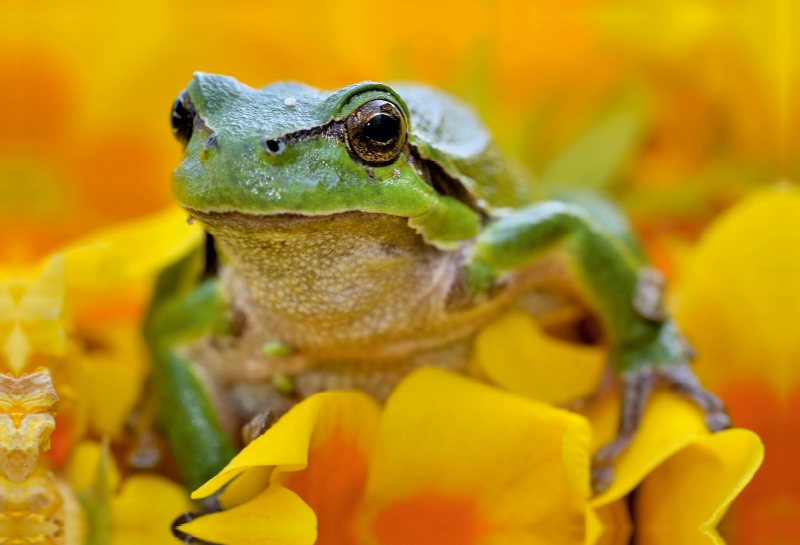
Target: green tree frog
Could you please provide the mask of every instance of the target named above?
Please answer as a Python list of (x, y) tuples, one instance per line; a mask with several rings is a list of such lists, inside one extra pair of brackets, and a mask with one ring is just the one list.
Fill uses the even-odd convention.
[(256, 90), (229, 77), (197, 73), (172, 108), (172, 130), (184, 148), (183, 160), (173, 174), (173, 190), (178, 203), (212, 235), (221, 256), (218, 274), (197, 277), (197, 260), (190, 257), (162, 273), (145, 330), (155, 359), (154, 381), (161, 423), (189, 487), (197, 486), (215, 474), (235, 454), (243, 424), (258, 428), (258, 415), (283, 413), (301, 398), (323, 390), (356, 388), (384, 399), (402, 377), (418, 366), (431, 365), (466, 373), (475, 338), (482, 326), (513, 306), (539, 317), (567, 302), (584, 307), (599, 326), (598, 340), (609, 347), (610, 365), (622, 394), (622, 419), (617, 437), (596, 455), (593, 471), (594, 488), (601, 491), (612, 480), (612, 462), (634, 437), (650, 392), (658, 382), (694, 400), (705, 412), (710, 429), (720, 430), (730, 425), (723, 404), (701, 386), (688, 366), (690, 348), (661, 305), (661, 275), (644, 261), (630, 235), (614, 231), (591, 208), (561, 201), (536, 199), (532, 184), (503, 157), (475, 113), (452, 96), (424, 85), (362, 82), (331, 93), (295, 83), (278, 83)]

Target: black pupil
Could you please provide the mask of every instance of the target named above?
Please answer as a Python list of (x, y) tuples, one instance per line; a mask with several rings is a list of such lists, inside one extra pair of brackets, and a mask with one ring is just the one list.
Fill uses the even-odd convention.
[(388, 142), (397, 137), (400, 127), (400, 122), (391, 116), (386, 114), (380, 113), (371, 118), (366, 124), (363, 129), (363, 134), (372, 140), (383, 143)]

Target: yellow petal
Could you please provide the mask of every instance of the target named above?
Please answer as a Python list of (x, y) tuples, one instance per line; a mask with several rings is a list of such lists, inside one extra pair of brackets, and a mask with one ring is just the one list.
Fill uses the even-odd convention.
[(22, 371), (31, 353), (31, 346), (29, 341), (22, 329), (19, 323), (15, 323), (13, 328), (6, 338), (3, 348), (3, 351), (9, 366), (14, 374), (17, 375)]
[[(632, 490), (653, 470), (677, 452), (693, 441), (708, 434), (703, 413), (697, 406), (684, 398), (668, 393), (656, 392), (649, 401), (639, 431), (630, 446), (620, 455), (615, 464), (614, 480), (607, 490), (593, 499), (592, 504), (597, 507), (608, 504), (623, 497)], [(609, 441), (613, 436), (616, 424), (610, 428), (609, 424), (618, 420), (619, 405), (605, 402), (590, 411), (589, 418), (596, 427), (595, 431), (602, 439), (602, 443)]]
[(368, 455), (371, 450), (375, 431), (380, 414), (380, 408), (373, 398), (363, 393), (349, 392), (332, 392), (314, 395), (294, 407), (263, 435), (252, 442), (217, 475), (193, 493), (192, 498), (200, 498), (210, 495), (237, 476), (251, 468), (270, 466), (277, 466), (273, 473), (273, 479), (279, 479), (283, 473), (300, 471), (308, 466), (309, 452), (324, 443), (340, 430), (344, 430), (360, 446), (360, 450)]
[(218, 497), (220, 504), (223, 509), (229, 509), (248, 501), (258, 495), (269, 485), (271, 475), (274, 469), (274, 466), (261, 466), (248, 469), (240, 478), (234, 478), (225, 488)]
[(195, 537), (214, 543), (224, 543), (228, 545), (313, 545), (317, 538), (315, 513), (295, 493), (278, 485), (272, 485), (253, 499), (232, 509), (200, 517), (189, 523), (181, 526), (181, 530)]
[(173, 545), (176, 541), (170, 530), (171, 523), (179, 515), (193, 508), (186, 491), (180, 486), (160, 476), (143, 474), (132, 476), (125, 480), (119, 495), (113, 497), (111, 502), (112, 524), (112, 545), (139, 545), (143, 543), (150, 545)]
[(383, 545), (414, 543), (421, 545), (433, 542), (455, 530), (464, 540), (480, 538), (482, 543), (582, 543), (584, 534), (584, 505), (588, 496), (589, 446), (589, 429), (586, 421), (577, 415), (526, 399), (441, 370), (426, 368), (415, 372), (403, 381), (388, 401), (379, 429), (364, 509), (368, 527)]
[(139, 324), (129, 323), (114, 326), (94, 333), (103, 345), (102, 349), (84, 355), (87, 366), (87, 395), (89, 422), (92, 431), (101, 436), (113, 437), (118, 434), (140, 395), (145, 377), (147, 356), (142, 343)]
[(39, 320), (53, 321), (59, 318), (62, 311), (64, 296), (64, 260), (63, 256), (56, 254), (47, 261), (38, 276), (25, 290), (19, 302), (19, 316), (22, 321), (29, 322)]
[(484, 328), (477, 337), (473, 362), (492, 382), (533, 399), (555, 404), (563, 404), (594, 392), (604, 369), (606, 358), (605, 351), (599, 348), (568, 343), (546, 335), (526, 312), (510, 311)]
[(665, 462), (649, 475), (638, 491), (636, 509), (637, 516), (636, 533), (636, 543), (644, 545), (682, 545), (719, 544), (723, 543), (715, 529), (730, 504), (752, 478), (763, 460), (764, 448), (758, 437), (748, 430), (733, 429), (699, 438)]
[(17, 304), (8, 285), (7, 286), (8, 279), (0, 276), (0, 323), (15, 320), (17, 317)]
[(203, 240), (203, 229), (198, 225), (187, 225), (185, 212), (175, 207), (154, 216), (124, 224), (92, 235), (73, 244), (64, 250), (67, 280), (70, 286), (85, 289), (106, 289), (125, 281), (134, 280), (157, 272), (187, 253), (191, 249), (198, 246)]
[(630, 541), (633, 529), (626, 500), (622, 499), (596, 509), (587, 507), (587, 526), (586, 545), (627, 545)]
[(736, 206), (721, 217), (710, 227), (696, 247), (694, 256), (686, 273), (682, 298), (676, 315), (699, 354), (696, 361), (698, 374), (713, 387), (735, 375), (767, 377), (783, 395), (800, 376), (800, 336), (797, 331), (800, 314), (800, 255), (795, 249), (800, 247), (800, 190), (792, 185), (761, 190)]
[[(99, 465), (103, 452), (103, 446), (101, 443), (92, 441), (82, 441), (76, 445), (73, 451), (69, 462), (67, 466), (67, 473), (75, 491), (81, 492), (92, 488), (95, 482)], [(120, 480), (120, 474), (112, 456), (109, 459), (109, 478), (111, 490), (115, 490), (119, 484)]]

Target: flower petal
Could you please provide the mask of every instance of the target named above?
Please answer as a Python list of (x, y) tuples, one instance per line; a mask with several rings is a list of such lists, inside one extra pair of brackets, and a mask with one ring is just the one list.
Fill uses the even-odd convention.
[(88, 385), (86, 397), (90, 428), (99, 436), (115, 437), (120, 431), (140, 395), (145, 377), (147, 357), (141, 338), (140, 325), (135, 323), (127, 323), (113, 325), (95, 334), (103, 344), (102, 350), (91, 351), (83, 356), (86, 364)]
[(306, 468), (309, 462), (309, 452), (316, 449), (341, 431), (351, 437), (367, 460), (372, 449), (373, 440), (381, 410), (376, 401), (366, 394), (353, 392), (327, 392), (314, 395), (295, 406), (264, 434), (249, 444), (217, 475), (193, 493), (192, 498), (201, 498), (214, 493), (237, 476), (251, 468), (274, 466), (273, 480), (281, 479), (283, 473), (300, 471)]
[(697, 351), (697, 372), (711, 387), (718, 387), (732, 376), (749, 377), (766, 377), (784, 396), (800, 376), (800, 336), (796, 332), (800, 320), (800, 254), (791, 250), (800, 247), (800, 189), (790, 186), (781, 186), (760, 191), (726, 213), (711, 226), (699, 243), (687, 273), (677, 317)]
[(723, 543), (715, 528), (733, 500), (749, 482), (763, 461), (764, 448), (758, 436), (747, 430), (734, 429), (699, 438), (658, 467), (645, 481), (640, 488), (637, 498), (637, 516), (636, 543), (644, 545), (677, 544), (686, 545)]
[(596, 509), (587, 507), (587, 526), (586, 545), (627, 545), (631, 540), (633, 528), (626, 500), (622, 499)]
[(563, 404), (594, 392), (605, 368), (606, 354), (601, 348), (584, 346), (565, 342), (547, 335), (542, 331), (530, 315), (521, 311), (510, 311), (481, 330), (476, 340), (474, 362), (492, 382), (533, 399), (554, 404)]
[(144, 543), (151, 545), (173, 545), (176, 541), (170, 530), (171, 523), (180, 514), (192, 509), (187, 492), (180, 486), (160, 476), (143, 474), (132, 476), (126, 479), (119, 494), (111, 499), (112, 545), (137, 545)]
[(316, 517), (313, 510), (293, 492), (278, 485), (273, 485), (266, 489), (253, 499), (232, 509), (200, 517), (178, 528), (195, 537), (214, 543), (224, 543), (228, 545), (313, 545), (317, 539), (316, 524)]
[[(615, 464), (614, 480), (607, 490), (593, 499), (592, 504), (597, 507), (605, 505), (623, 497), (636, 487), (647, 475), (662, 463), (691, 442), (708, 434), (703, 413), (699, 408), (684, 398), (671, 394), (656, 392), (649, 401), (639, 430), (630, 446), (620, 455)], [(595, 445), (595, 449), (613, 438), (618, 420), (619, 406), (618, 400), (610, 399), (589, 410), (589, 418), (595, 426), (595, 433), (601, 439)]]
[(64, 298), (64, 272), (65, 265), (63, 256), (56, 254), (45, 263), (40, 273), (30, 285), (26, 287), (19, 304), (20, 320), (30, 322), (39, 320), (46, 321), (52, 321), (58, 319), (61, 315)]
[(584, 419), (571, 413), (484, 385), (479, 382), (433, 368), (424, 368), (410, 375), (390, 397), (380, 424), (365, 502), (365, 519), (372, 534), (387, 545), (436, 543), (446, 532), (453, 520), (457, 521), (462, 543), (582, 543), (584, 532), (584, 505), (588, 495), (589, 429)]
[[(75, 492), (82, 492), (91, 488), (95, 485), (98, 470), (103, 454), (103, 447), (102, 443), (91, 441), (82, 441), (76, 445), (66, 469)], [(120, 483), (120, 474), (112, 456), (108, 460), (109, 482), (111, 490), (115, 490)]]
[(176, 206), (156, 215), (124, 224), (91, 235), (72, 244), (63, 251), (68, 285), (73, 288), (94, 290), (111, 288), (122, 282), (134, 280), (159, 271), (182, 256), (202, 242), (204, 234), (200, 225), (186, 225), (186, 212)]

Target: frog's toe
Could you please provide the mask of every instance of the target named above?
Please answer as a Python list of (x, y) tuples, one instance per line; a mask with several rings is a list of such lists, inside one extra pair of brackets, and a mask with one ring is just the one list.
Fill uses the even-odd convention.
[(715, 432), (723, 431), (732, 427), (732, 423), (727, 411), (720, 411), (722, 412), (706, 413), (706, 422), (710, 431)]
[(592, 489), (595, 494), (599, 494), (607, 490), (613, 481), (614, 475), (614, 470), (613, 465), (604, 465), (600, 466), (593, 466), (591, 472), (591, 481)]
[(280, 415), (276, 410), (267, 410), (257, 414), (248, 422), (242, 427), (241, 432), (242, 443), (246, 446), (270, 429), (277, 421)]
[(718, 397), (703, 387), (688, 364), (659, 368), (659, 378), (674, 392), (684, 396), (694, 402), (704, 411), (706, 423), (710, 431), (716, 432), (731, 428), (731, 420), (724, 404)]
[(636, 371), (624, 374), (620, 378), (621, 399), (622, 403), (619, 429), (616, 436), (613, 440), (598, 451), (593, 460), (592, 469), (592, 486), (595, 493), (599, 494), (609, 487), (614, 478), (613, 465), (617, 458), (628, 446), (635, 436), (640, 425), (646, 404), (656, 384), (657, 374), (651, 367), (646, 367)]

